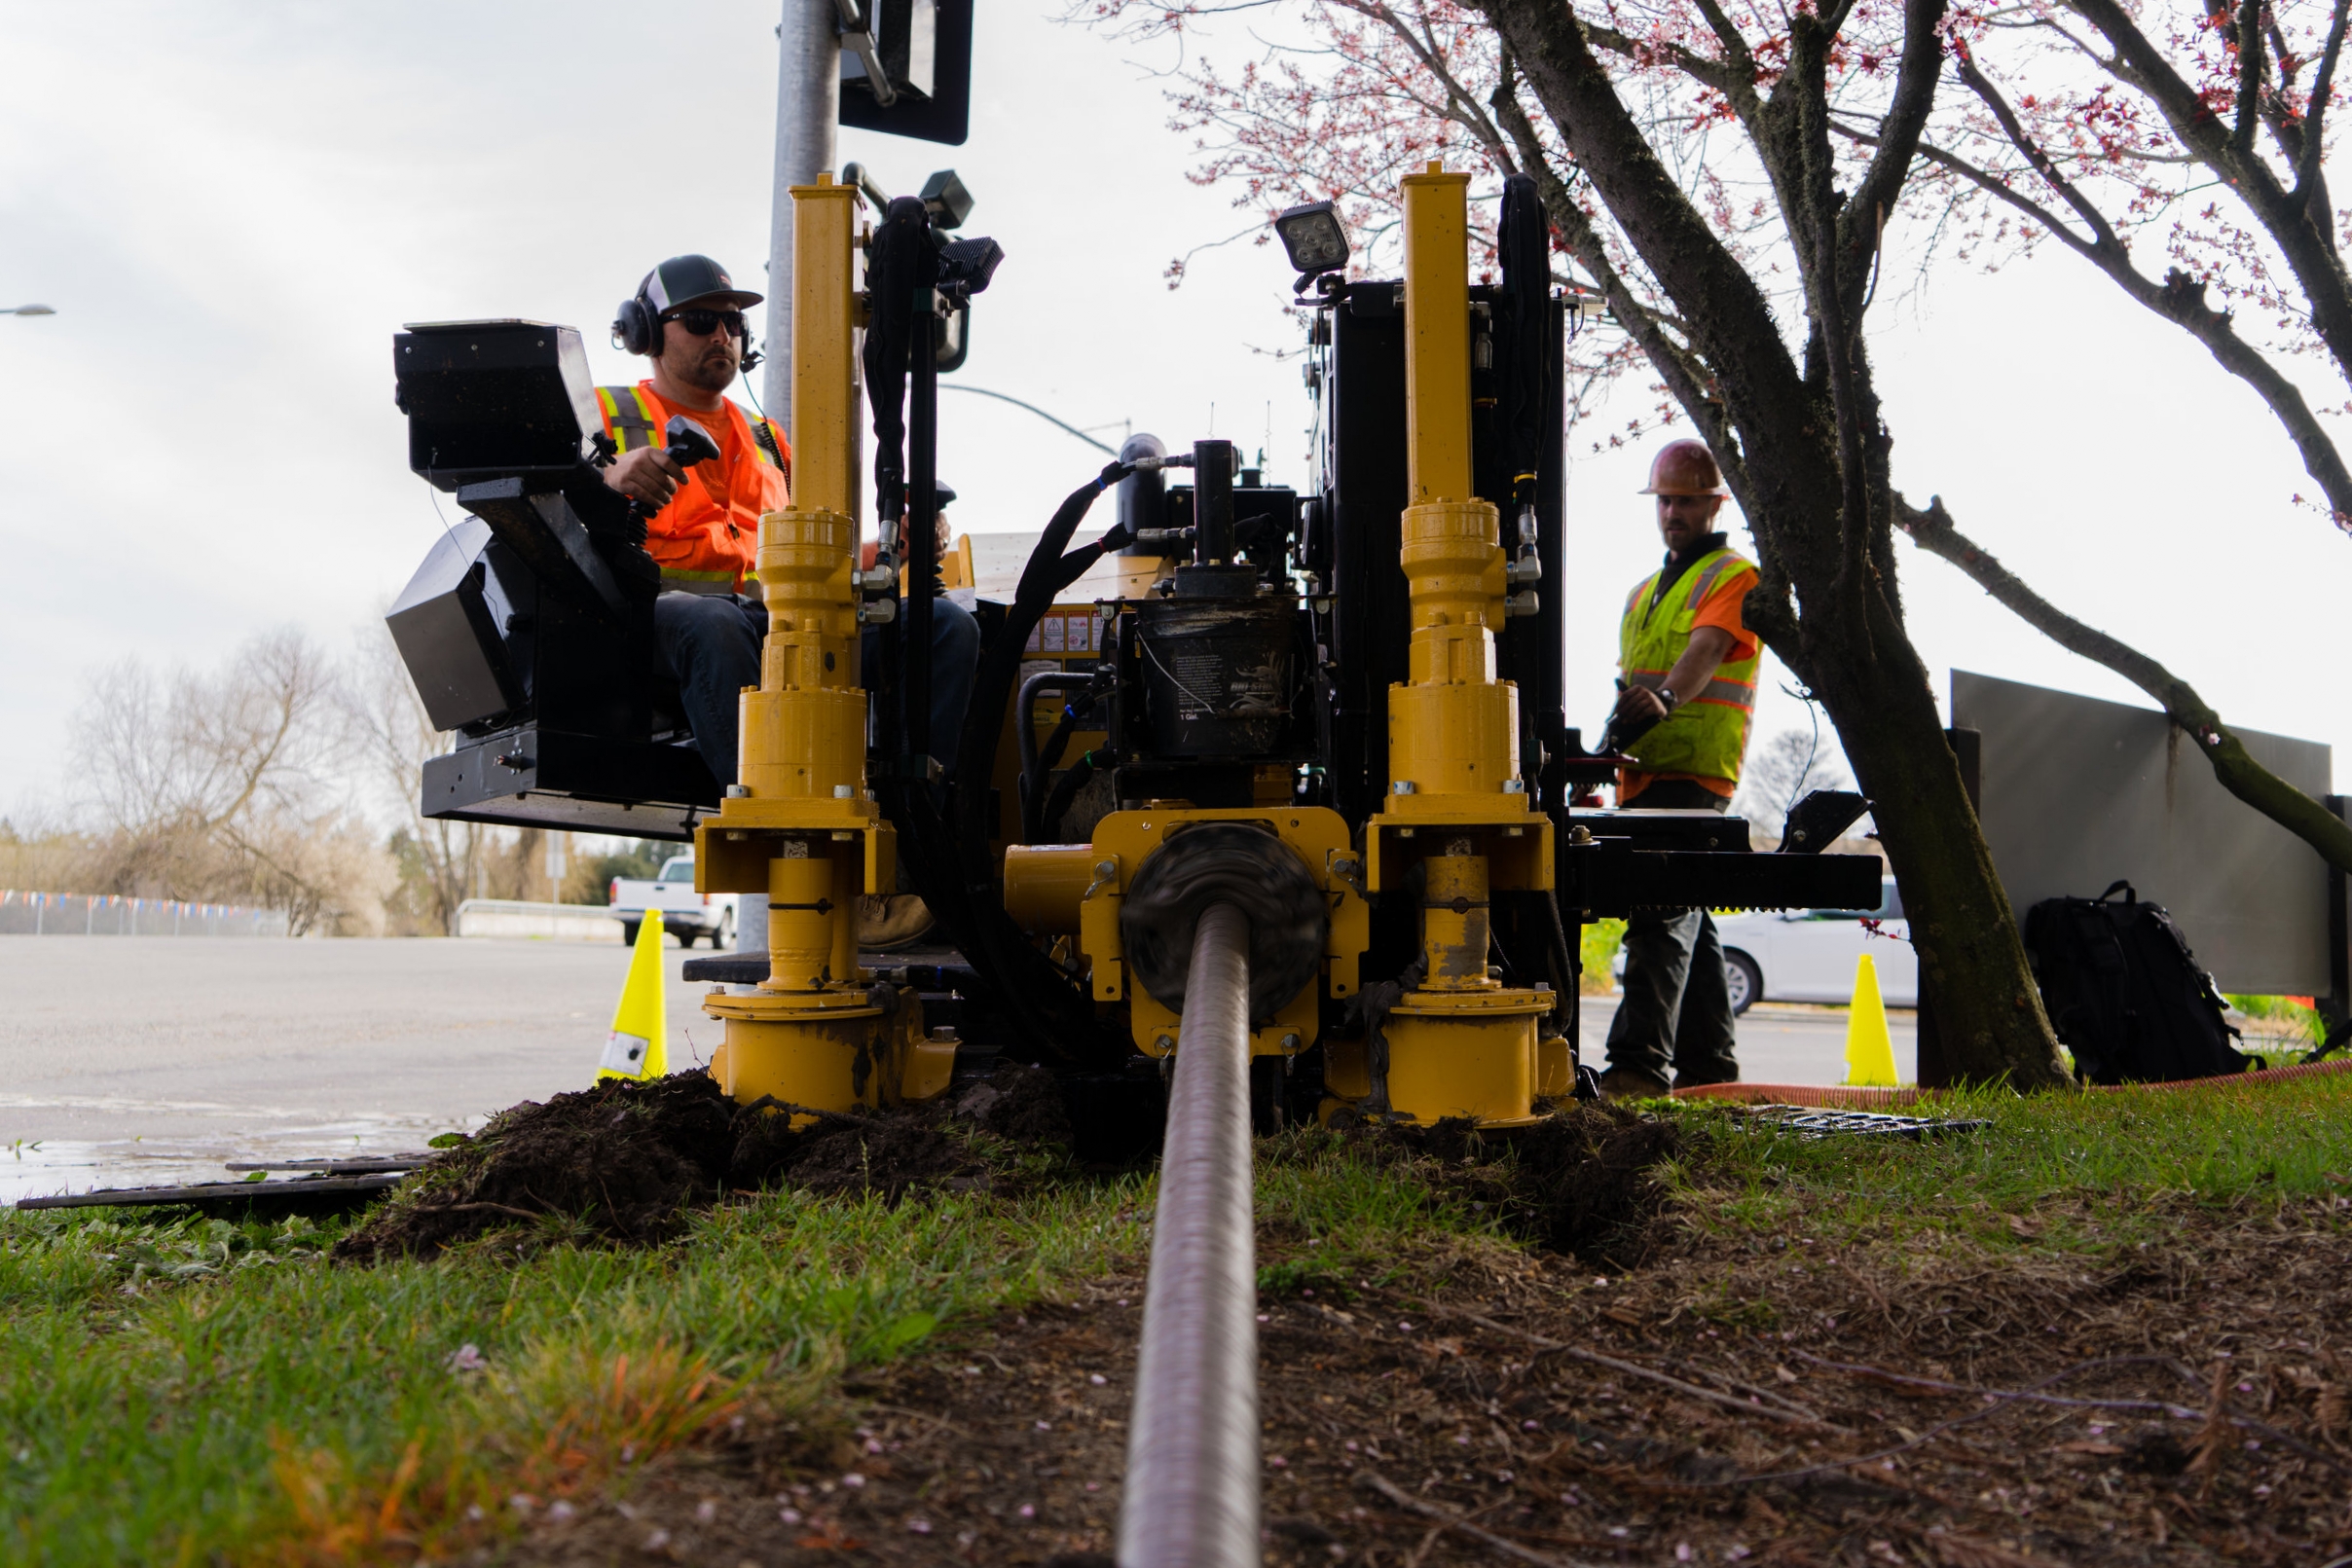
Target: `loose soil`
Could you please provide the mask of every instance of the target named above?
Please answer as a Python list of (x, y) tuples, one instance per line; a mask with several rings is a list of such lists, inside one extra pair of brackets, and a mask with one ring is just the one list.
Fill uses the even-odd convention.
[[(2088, 1248), (2129, 1217), (2085, 1199), (1993, 1241), (1930, 1232), (1879, 1248), (1713, 1225), (1667, 1202), (1660, 1161), (1705, 1162), (1666, 1124), (1615, 1107), (1586, 1107), (1498, 1141), (1461, 1126), (1352, 1131), (1350, 1146), (1485, 1209), (1538, 1251), (1473, 1239), (1371, 1264), (1325, 1258), (1315, 1239), (1269, 1222), (1259, 1233), (1266, 1519), (1268, 1563), (1910, 1563), (1961, 1568), (2064, 1563), (2322, 1563), (2352, 1549), (2352, 1367), (2336, 1327), (2352, 1308), (2352, 1198), (2219, 1207), (2169, 1198), (2167, 1247), (2057, 1253), (2032, 1244), (2056, 1220)], [(952, 1326), (927, 1350), (853, 1376), (815, 1416), (748, 1426), (648, 1465), (615, 1495), (513, 1502), (520, 1531), (481, 1560), (541, 1564), (1110, 1563), (1145, 1281), (1117, 1276), (995, 1320)], [(564, 1211), (618, 1241), (658, 1240), (689, 1206), (768, 1183), (904, 1198), (1004, 1183), (1011, 1145), (1069, 1141), (1058, 1096), (1043, 1073), (962, 1085), (940, 1105), (787, 1131), (785, 1117), (737, 1112), (702, 1080), (605, 1088), (509, 1112), (345, 1247), (349, 1256), (426, 1251), (523, 1216)]]
[[(1309, 1237), (1262, 1228), (1259, 1258), (1286, 1287), (1260, 1296), (1268, 1562), (1457, 1565), (1514, 1560), (1597, 1564), (1725, 1562), (2007, 1568), (2028, 1564), (2320, 1563), (2352, 1549), (2352, 1377), (2334, 1329), (2352, 1303), (2352, 1201), (2338, 1198), (2257, 1211), (2176, 1205), (2179, 1245), (2105, 1264), (1991, 1243), (1949, 1242), (1901, 1257), (1783, 1237), (1715, 1234), (1670, 1213), (1652, 1221), (1648, 1263), (1628, 1275), (1484, 1242), (1393, 1261), (1422, 1289), (1324, 1274)], [(1107, 1564), (1114, 1541), (1144, 1280), (1130, 1276), (964, 1330), (925, 1353), (851, 1379), (834, 1413), (678, 1455), (641, 1473), (623, 1498), (581, 1499), (561, 1522), (537, 1508), (498, 1560), (537, 1564)]]
[(1005, 1190), (1011, 1178), (988, 1156), (988, 1143), (1067, 1147), (1073, 1135), (1052, 1077), (1039, 1069), (1005, 1063), (987, 1077), (957, 1086), (937, 1101), (868, 1115), (827, 1115), (798, 1130), (783, 1112), (763, 1104), (739, 1109), (705, 1072), (682, 1073), (645, 1083), (620, 1079), (500, 1112), (476, 1135), (459, 1141), (406, 1183), (335, 1249), (340, 1260), (366, 1262), (392, 1256), (426, 1257), (488, 1233), (560, 1217), (592, 1236), (622, 1243), (652, 1243), (677, 1235), (689, 1210), (710, 1205), (727, 1192), (786, 1185), (829, 1194), (878, 1193), (895, 1202), (919, 1189)]
[(1503, 1133), (1480, 1132), (1469, 1120), (1446, 1120), (1426, 1129), (1412, 1125), (1354, 1130), (1346, 1136), (1380, 1160), (1410, 1160), (1418, 1179), (1496, 1212), (1505, 1228), (1521, 1238), (1592, 1263), (1627, 1266), (1638, 1261), (1651, 1246), (1652, 1224), (1667, 1197), (1657, 1167), (1686, 1151), (1683, 1134), (1672, 1124), (1615, 1104), (1570, 1104), (1540, 1123)]

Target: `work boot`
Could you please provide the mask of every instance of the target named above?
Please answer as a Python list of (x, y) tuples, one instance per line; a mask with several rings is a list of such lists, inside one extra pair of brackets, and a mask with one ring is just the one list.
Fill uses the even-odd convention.
[(933, 931), (937, 923), (922, 898), (912, 893), (860, 895), (858, 910), (858, 943), (861, 951), (888, 951), (911, 946)]
[(1601, 1096), (1604, 1100), (1651, 1099), (1668, 1097), (1671, 1092), (1669, 1082), (1630, 1068), (1615, 1067), (1600, 1076), (1599, 1085)]

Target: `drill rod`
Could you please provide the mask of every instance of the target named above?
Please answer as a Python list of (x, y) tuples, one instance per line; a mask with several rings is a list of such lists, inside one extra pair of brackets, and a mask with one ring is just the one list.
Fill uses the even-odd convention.
[(1252, 1568), (1260, 1562), (1261, 1452), (1258, 1419), (1252, 1148), (1249, 1110), (1249, 922), (1230, 903), (1215, 903), (1200, 914), (1194, 932), (1162, 1155), (1119, 1536), (1119, 1568)]

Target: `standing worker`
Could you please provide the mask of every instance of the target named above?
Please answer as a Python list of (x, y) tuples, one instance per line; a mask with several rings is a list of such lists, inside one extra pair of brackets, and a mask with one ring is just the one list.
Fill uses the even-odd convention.
[[(1610, 723), (1620, 748), (1639, 765), (1620, 770), (1619, 807), (1726, 811), (1735, 790), (1754, 711), (1759, 643), (1743, 622), (1743, 603), (1759, 573), (1712, 529), (1726, 492), (1717, 464), (1704, 442), (1686, 439), (1670, 443), (1656, 455), (1644, 493), (1655, 496), (1657, 525), (1667, 552), (1662, 567), (1630, 595), (1621, 627), (1621, 695)], [(1676, 1088), (1739, 1079), (1724, 955), (1710, 915), (1704, 909), (1635, 911), (1627, 924), (1623, 1000), (1609, 1029), (1602, 1092), (1612, 1097), (1655, 1097)]]
[[(760, 681), (760, 649), (768, 622), (755, 568), (760, 516), (789, 507), (790, 447), (770, 419), (753, 420), (724, 393), (759, 357), (750, 350), (745, 310), (763, 296), (734, 287), (724, 269), (707, 256), (683, 255), (660, 263), (622, 305), (612, 328), (615, 346), (652, 359), (652, 376), (633, 385), (597, 388), (606, 429), (620, 453), (605, 473), (606, 483), (652, 510), (644, 548), (662, 571), (653, 616), (656, 643), (664, 674), (674, 680), (702, 759), (721, 786), (736, 783), (740, 692)], [(681, 414), (705, 429), (720, 456), (688, 468), (675, 461), (662, 442), (671, 416)]]

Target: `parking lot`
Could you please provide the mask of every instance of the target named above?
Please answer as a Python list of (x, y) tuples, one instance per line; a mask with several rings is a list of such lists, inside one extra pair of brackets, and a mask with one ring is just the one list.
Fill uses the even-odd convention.
[[(62, 936), (0, 940), (0, 1201), (35, 1193), (141, 1183), (220, 1179), (223, 1160), (253, 1155), (280, 1158), (414, 1149), (439, 1132), (474, 1125), (496, 1108), (588, 1085), (595, 1071), (629, 957), (620, 946), (502, 939), (286, 941)], [(1744, 1076), (1754, 1081), (1835, 1082), (1843, 1076), (1844, 1014), (1830, 1010), (1758, 1006), (1740, 1025)], [(666, 948), (671, 1066), (706, 1061), (719, 1031), (698, 1008), (703, 986), (682, 983), (683, 949)], [(1598, 1064), (1614, 998), (1585, 998), (1588, 1059)], [(1893, 1013), (1897, 1069), (1908, 1077), (1914, 1057), (1910, 1013)]]

